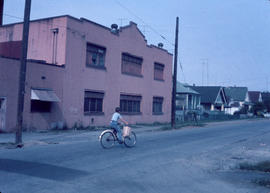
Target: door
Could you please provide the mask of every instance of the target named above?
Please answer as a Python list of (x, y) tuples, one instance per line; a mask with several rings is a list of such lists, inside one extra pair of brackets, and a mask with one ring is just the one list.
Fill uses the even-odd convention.
[(0, 97), (0, 130), (5, 130), (6, 118), (6, 98), (4, 97)]

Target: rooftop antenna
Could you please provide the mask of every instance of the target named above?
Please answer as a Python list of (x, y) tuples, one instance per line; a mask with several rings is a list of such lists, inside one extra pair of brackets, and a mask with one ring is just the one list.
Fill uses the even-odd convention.
[(117, 19), (120, 21), (120, 26), (118, 27), (122, 27), (123, 25), (123, 21), (126, 21), (128, 19), (126, 18), (121, 18)]

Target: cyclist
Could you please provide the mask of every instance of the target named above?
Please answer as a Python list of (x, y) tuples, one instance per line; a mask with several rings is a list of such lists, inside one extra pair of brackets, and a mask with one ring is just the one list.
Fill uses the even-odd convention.
[(120, 108), (118, 107), (115, 108), (115, 112), (112, 116), (112, 120), (111, 118), (110, 126), (115, 129), (116, 129), (117, 133), (117, 138), (118, 136), (119, 143), (123, 143), (122, 134), (122, 133), (121, 129), (119, 125), (119, 121), (120, 121), (126, 124), (127, 126), (128, 124), (128, 122), (123, 119), (119, 112), (120, 112)]

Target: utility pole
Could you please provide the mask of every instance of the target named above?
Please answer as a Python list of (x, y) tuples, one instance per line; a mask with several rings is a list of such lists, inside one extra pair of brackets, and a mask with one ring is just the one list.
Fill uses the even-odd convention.
[(18, 98), (17, 115), (17, 124), (16, 139), (15, 144), (16, 142), (17, 146), (21, 146), (22, 144), (22, 135), (23, 119), (24, 101), (25, 87), (26, 73), (27, 53), (28, 46), (29, 26), (30, 15), (31, 5), (31, 0), (25, 0), (24, 20), (23, 26), (22, 43), (21, 63), (20, 69), (19, 82)]
[(4, 25), (3, 24), (3, 14), (4, 4), (4, 0), (0, 0), (0, 26)]
[(175, 128), (175, 119), (176, 103), (176, 90), (177, 74), (177, 64), (178, 48), (178, 29), (179, 23), (179, 19), (177, 16), (176, 20), (176, 24), (175, 41), (175, 46), (174, 61), (174, 65), (173, 80), (172, 97), (172, 106), (171, 110), (172, 108), (171, 115), (171, 127), (174, 128)]

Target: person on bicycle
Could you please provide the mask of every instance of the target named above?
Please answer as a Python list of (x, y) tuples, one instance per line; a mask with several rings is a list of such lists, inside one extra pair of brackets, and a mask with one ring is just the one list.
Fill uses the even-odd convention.
[(111, 120), (110, 125), (112, 128), (116, 129), (117, 133), (117, 136), (120, 143), (124, 142), (123, 141), (122, 137), (122, 133), (121, 129), (119, 125), (119, 121), (123, 122), (124, 124), (128, 125), (128, 122), (123, 119), (119, 112), (120, 112), (120, 108), (118, 107), (115, 108), (115, 112), (112, 116)]

